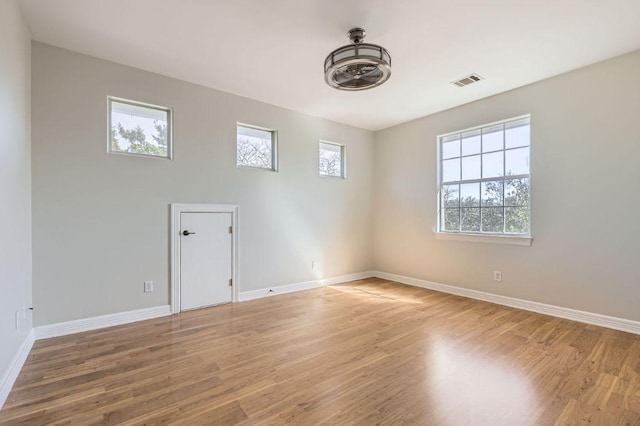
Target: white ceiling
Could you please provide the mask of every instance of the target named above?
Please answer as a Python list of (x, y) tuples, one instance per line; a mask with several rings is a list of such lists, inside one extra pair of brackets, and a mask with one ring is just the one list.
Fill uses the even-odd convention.
[[(367, 129), (377, 130), (511, 89), (640, 48), (640, 0), (275, 0), (21, 0), (24, 16), (35, 40), (310, 114)], [(342, 92), (328, 87), (323, 81), (323, 60), (332, 50), (349, 42), (345, 31), (354, 26), (362, 26), (368, 33), (366, 41), (384, 46), (392, 55), (392, 77), (383, 86), (364, 92)], [(480, 74), (486, 80), (460, 89), (448, 83), (473, 72)]]

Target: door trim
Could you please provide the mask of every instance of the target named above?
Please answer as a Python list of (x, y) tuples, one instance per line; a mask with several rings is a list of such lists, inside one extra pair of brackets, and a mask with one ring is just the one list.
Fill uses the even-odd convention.
[(181, 278), (180, 261), (181, 240), (179, 234), (181, 227), (181, 213), (231, 213), (232, 219), (232, 290), (232, 302), (238, 302), (239, 286), (237, 274), (238, 248), (238, 205), (216, 204), (193, 204), (171, 203), (171, 227), (170, 231), (171, 255), (171, 283), (170, 285), (171, 313), (174, 314), (181, 312), (180, 303)]

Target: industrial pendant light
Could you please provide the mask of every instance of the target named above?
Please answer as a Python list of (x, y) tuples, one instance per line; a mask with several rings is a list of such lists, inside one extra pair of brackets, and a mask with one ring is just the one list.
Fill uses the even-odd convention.
[(353, 28), (347, 33), (352, 44), (341, 47), (330, 53), (325, 60), (324, 67), (326, 84), (340, 90), (355, 91), (369, 89), (380, 85), (389, 79), (391, 72), (391, 57), (388, 51), (382, 47), (374, 44), (363, 43), (366, 32), (361, 28)]

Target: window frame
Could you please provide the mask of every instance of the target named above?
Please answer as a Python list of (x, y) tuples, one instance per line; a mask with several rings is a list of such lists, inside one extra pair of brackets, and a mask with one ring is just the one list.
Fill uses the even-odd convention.
[[(236, 167), (238, 168), (278, 172), (278, 130), (249, 124), (242, 122), (237, 122), (235, 136), (236, 134), (235, 146), (236, 144)], [(271, 158), (272, 166), (271, 168), (265, 167), (246, 165), (238, 164), (238, 127), (268, 132), (271, 134)]]
[[(107, 153), (157, 159), (168, 160), (173, 160), (173, 108), (118, 97), (107, 95), (107, 122), (108, 126), (107, 131)], [(150, 154), (136, 153), (112, 150), (111, 143), (112, 115), (112, 103), (114, 102), (166, 112), (167, 116), (167, 156), (162, 156)]]
[[(527, 234), (520, 234), (504, 232), (460, 231), (442, 229), (442, 215), (443, 211), (442, 200), (442, 191), (443, 185), (452, 184), (479, 183), (481, 187), (483, 182), (494, 181), (507, 181), (506, 176), (483, 178), (462, 180), (463, 170), (460, 166), (460, 180), (443, 182), (443, 155), (443, 141), (446, 137), (476, 131), (482, 133), (482, 129), (502, 125), (502, 149), (483, 152), (481, 143), (479, 153), (462, 155), (462, 145), (460, 154), (457, 158), (462, 162), (462, 158), (498, 152), (503, 153), (503, 173), (506, 160), (506, 152), (522, 148), (526, 146), (506, 148), (505, 141), (505, 124), (521, 120), (528, 119), (530, 128), (529, 143), (526, 147), (529, 148), (529, 160), (532, 156), (531, 113), (518, 116), (442, 134), (436, 136), (437, 185), (436, 189), (437, 197), (437, 220), (434, 232), (437, 239), (471, 242), (522, 245), (531, 246), (533, 232), (531, 211), (532, 199), (532, 169), (530, 160), (528, 174), (512, 175), (512, 179), (524, 178), (529, 179), (529, 201), (527, 206), (529, 219), (529, 229)], [(480, 213), (482, 214), (481, 200), (479, 200)], [(503, 186), (503, 209), (505, 195)], [(480, 157), (481, 167), (482, 171), (482, 157)]]
[[(319, 176), (322, 178), (347, 179), (346, 160), (346, 148), (344, 144), (337, 143), (324, 140), (319, 140), (318, 145), (318, 168)], [(329, 145), (338, 146), (340, 149), (340, 156), (341, 172), (339, 176), (327, 175), (321, 173), (320, 164), (320, 147), (322, 144)]]

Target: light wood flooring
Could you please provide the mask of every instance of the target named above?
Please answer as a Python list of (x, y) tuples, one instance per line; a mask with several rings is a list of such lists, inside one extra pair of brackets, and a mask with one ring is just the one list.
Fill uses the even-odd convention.
[(0, 416), (0, 424), (56, 425), (131, 424), (276, 424), (333, 425), (353, 424), (462, 425), (640, 425), (640, 336), (375, 279), (370, 279), (329, 287), (183, 313), (179, 315), (36, 342)]

